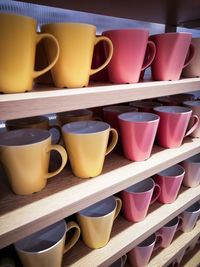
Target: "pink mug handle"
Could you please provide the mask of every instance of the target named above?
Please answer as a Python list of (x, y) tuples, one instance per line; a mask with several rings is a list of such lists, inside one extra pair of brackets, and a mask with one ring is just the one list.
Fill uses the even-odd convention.
[(195, 49), (194, 45), (192, 44), (190, 44), (188, 52), (188, 55), (185, 61), (183, 68), (185, 68), (191, 61), (194, 55)]
[(191, 134), (197, 127), (199, 123), (199, 119), (197, 115), (193, 115), (190, 117), (194, 119), (194, 121), (193, 126), (185, 133), (184, 137), (185, 137)]
[(154, 233), (156, 234), (156, 240), (153, 250), (154, 251), (160, 248), (162, 242), (162, 238), (163, 239), (161, 234), (158, 232)]
[[(143, 65), (141, 69), (141, 71), (142, 71), (148, 67), (149, 67), (153, 60), (154, 60), (156, 53), (156, 47), (154, 43), (155, 42), (149, 41), (148, 40), (147, 46), (146, 53)], [(149, 57), (148, 55), (149, 53)]]
[(155, 184), (153, 195), (151, 200), (150, 204), (153, 204), (158, 198), (160, 196), (161, 190), (160, 186), (157, 184)]
[(178, 225), (176, 229), (176, 232), (180, 230), (182, 226), (183, 222), (182, 218), (179, 214), (178, 218), (179, 220)]

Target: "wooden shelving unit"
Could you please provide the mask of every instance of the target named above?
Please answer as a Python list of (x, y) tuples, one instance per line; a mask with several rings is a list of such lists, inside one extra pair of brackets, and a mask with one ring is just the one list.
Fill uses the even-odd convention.
[[(45, 190), (29, 196), (18, 196), (12, 193), (6, 180), (4, 172), (0, 169), (0, 248), (3, 248), (28, 235), (61, 219), (65, 218), (98, 201), (148, 177), (189, 157), (200, 152), (200, 139), (186, 138), (182, 146), (176, 149), (164, 149), (154, 145), (152, 156), (145, 162), (132, 162), (125, 159), (121, 151), (116, 149), (106, 158), (102, 174), (98, 177), (90, 179), (81, 179), (73, 176), (69, 164), (65, 168), (60, 174), (49, 180)], [(121, 85), (91, 83), (87, 88), (61, 89), (53, 87), (41, 86), (34, 87), (32, 91), (27, 93), (0, 95), (0, 121), (44, 114), (48, 114), (83, 108), (94, 107), (126, 102), (142, 99), (154, 98), (167, 95), (200, 90), (200, 77), (175, 81), (158, 82), (147, 79), (143, 82)], [(132, 248), (200, 198), (200, 186), (195, 188), (182, 187), (177, 199), (173, 204), (165, 205), (155, 202), (151, 207), (145, 220), (136, 224), (126, 221), (121, 214), (115, 221), (110, 241), (103, 249), (93, 250), (86, 247), (81, 240), (64, 256), (63, 266), (107, 266), (127, 252)], [(199, 26), (199, 14), (200, 2), (195, 0), (189, 1), (161, 1), (157, 0), (150, 3), (148, 0), (134, 1), (129, 1), (125, 4), (121, 1), (88, 1), (72, 0), (68, 1), (58, 0), (54, 1), (40, 0), (26, 0), (27, 3), (33, 3), (84, 11), (107, 15), (168, 24), (170, 26), (187, 24)], [(169, 256), (162, 251), (151, 260), (150, 266), (157, 266), (156, 259), (164, 259), (163, 265), (171, 261), (180, 250), (185, 248), (200, 232), (200, 222), (190, 234), (178, 235), (169, 249)], [(56, 166), (60, 160), (55, 158), (52, 164)], [(195, 253), (195, 259), (199, 258), (199, 253)]]

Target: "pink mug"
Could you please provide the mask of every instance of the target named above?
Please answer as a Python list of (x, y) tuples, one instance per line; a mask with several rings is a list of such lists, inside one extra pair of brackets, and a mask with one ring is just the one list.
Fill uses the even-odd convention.
[(183, 102), (186, 101), (194, 100), (195, 96), (192, 94), (186, 93), (188, 94), (184, 93), (179, 94), (171, 95), (160, 97), (156, 100), (158, 101), (164, 105), (169, 106), (177, 106), (182, 105)]
[(138, 111), (143, 112), (153, 112), (153, 108), (155, 107), (162, 106), (162, 104), (158, 102), (154, 101), (147, 101), (139, 100), (137, 101), (133, 101), (129, 103), (129, 105), (134, 107), (139, 109), (138, 110)]
[[(160, 146), (167, 148), (176, 148), (180, 146), (182, 144), (183, 138), (189, 135), (197, 128), (199, 121), (198, 117), (196, 115), (192, 115), (192, 111), (191, 109), (187, 107), (177, 106), (160, 106), (162, 107), (158, 107), (154, 108), (154, 113), (160, 116), (160, 121), (157, 133), (157, 141)], [(188, 125), (190, 120), (191, 117), (193, 120), (193, 126), (189, 129), (187, 130)]]
[(133, 161), (143, 161), (149, 158), (151, 154), (152, 149), (156, 135), (158, 127), (159, 122), (159, 118), (156, 114), (144, 112), (127, 112), (129, 113), (124, 113), (118, 116), (120, 129), (121, 140), (122, 144), (123, 152), (126, 158)]
[(159, 196), (158, 201), (165, 204), (173, 203), (175, 201), (182, 182), (185, 172), (184, 168), (178, 164), (176, 164), (154, 175), (153, 179), (160, 187), (161, 191)]
[(149, 205), (154, 203), (158, 198), (160, 194), (160, 186), (156, 184), (152, 178), (148, 178), (131, 186), (121, 191), (122, 205), (122, 211), (125, 218), (130, 221), (134, 222), (138, 222), (144, 220), (146, 216), (148, 211)]
[(130, 266), (139, 267), (144, 267), (148, 264), (152, 254), (152, 252), (159, 248), (162, 241), (162, 238), (159, 233), (154, 233), (138, 245), (128, 252), (127, 256), (128, 258), (128, 262), (132, 265)]
[[(183, 68), (187, 66), (191, 61), (193, 57), (194, 53), (194, 47), (191, 43), (192, 35), (191, 33), (178, 33), (165, 33), (153, 35), (148, 38), (155, 43), (156, 47), (156, 55), (151, 65), (152, 77), (155, 80), (161, 81), (172, 80), (178, 80), (180, 77)], [(187, 55), (189, 49), (189, 55)]]
[[(137, 83), (139, 80), (141, 71), (148, 67), (152, 62), (155, 56), (156, 50), (155, 45), (152, 41), (148, 41), (149, 34), (149, 30), (137, 29), (117, 29), (103, 32), (103, 35), (110, 38), (113, 44), (113, 49), (114, 49), (112, 58), (110, 62), (107, 67), (108, 69), (109, 78), (110, 82), (119, 84), (122, 83)], [(148, 60), (145, 60), (145, 53), (148, 46), (149, 48), (149, 55)], [(106, 54), (109, 52), (105, 49)]]

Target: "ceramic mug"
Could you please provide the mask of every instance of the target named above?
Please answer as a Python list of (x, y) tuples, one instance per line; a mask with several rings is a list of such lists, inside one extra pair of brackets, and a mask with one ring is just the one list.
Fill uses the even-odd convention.
[(121, 196), (123, 205), (122, 206), (122, 211), (125, 218), (130, 221), (134, 222), (138, 222), (144, 220), (146, 216), (148, 211), (149, 205), (154, 203), (158, 198), (160, 194), (160, 186), (155, 183), (152, 178), (148, 178), (131, 186), (121, 191)]
[(140, 112), (153, 112), (153, 108), (155, 107), (162, 106), (162, 104), (158, 102), (152, 101), (147, 101), (139, 100), (137, 101), (133, 101), (129, 103), (129, 105), (134, 107), (139, 109), (137, 110)]
[(186, 159), (180, 163), (183, 166), (185, 170), (185, 174), (183, 180), (183, 184), (188, 187), (195, 187), (199, 185), (200, 183), (200, 155), (199, 153), (191, 157)]
[(178, 106), (182, 105), (183, 102), (186, 101), (194, 100), (195, 96), (192, 94), (186, 93), (183, 93), (179, 94), (171, 95), (160, 97), (156, 100), (158, 101), (164, 105), (167, 106)]
[[(180, 77), (183, 68), (187, 66), (191, 61), (193, 57), (194, 53), (194, 47), (191, 43), (192, 35), (191, 33), (180, 33), (175, 32), (171, 33), (164, 33), (152, 35), (149, 39), (155, 43), (156, 47), (156, 54), (154, 59), (151, 65), (151, 69), (152, 75), (153, 80), (163, 81), (170, 80), (178, 80)], [(187, 58), (188, 49), (189, 51), (189, 55)]]
[(121, 200), (117, 197), (111, 196), (94, 204), (80, 211), (76, 215), (77, 219), (81, 229), (81, 234), (84, 242), (88, 247), (93, 248), (100, 248), (104, 246), (109, 242), (110, 236), (112, 229), (113, 223), (115, 219), (119, 213), (121, 208)]
[[(64, 254), (75, 245), (79, 238), (80, 234), (80, 228), (77, 223), (72, 221), (66, 223), (64, 219), (41, 230), (25, 238), (18, 241), (14, 244), (15, 249), (24, 267), (61, 267), (62, 263), (63, 255)], [(74, 233), (70, 240), (66, 242), (66, 235), (71, 229), (75, 229)]]
[[(47, 179), (57, 174), (65, 167), (67, 160), (67, 155), (65, 150), (62, 146), (58, 145), (51, 145), (51, 136), (49, 131), (40, 129), (21, 129), (5, 132), (0, 135), (0, 160), (6, 173), (9, 182), (12, 189), (14, 193), (21, 195), (25, 195), (40, 191), (46, 186)], [(61, 165), (56, 171), (48, 173), (48, 170), (50, 158), (50, 151), (55, 150), (61, 155), (62, 161)]]
[(180, 229), (180, 230), (184, 232), (188, 232), (192, 231), (192, 230), (195, 226), (197, 220), (200, 214), (200, 203), (198, 202), (196, 202), (179, 215), (182, 221), (182, 225)]
[[(41, 75), (49, 70), (54, 66), (58, 59), (59, 53), (59, 47), (58, 43), (56, 39), (53, 35), (49, 34), (36, 34), (37, 24), (36, 20), (30, 17), (15, 14), (1, 13), (0, 16), (0, 34), (1, 38), (0, 47), (0, 92), (7, 93), (15, 93), (28, 91), (32, 90), (33, 83), (33, 79)], [(44, 38), (50, 40), (54, 49), (54, 54), (51, 59), (49, 65), (42, 70), (38, 71), (34, 71), (35, 56), (35, 52), (37, 43)]]
[[(184, 106), (188, 107), (192, 110), (192, 114), (195, 115), (199, 116), (197, 117), (200, 118), (200, 101), (196, 100), (197, 101), (184, 101), (183, 104)], [(200, 135), (200, 126), (198, 125), (196, 129), (189, 135), (193, 137), (198, 137), (199, 139)], [(191, 127), (192, 121), (190, 121), (189, 126), (190, 127)]]
[(187, 67), (183, 69), (182, 75), (185, 77), (191, 78), (196, 77), (200, 77), (200, 38), (198, 37), (194, 38), (192, 38), (191, 42), (194, 46), (195, 47), (195, 51), (193, 59)]
[[(196, 115), (192, 115), (192, 111), (191, 109), (187, 107), (177, 106), (160, 106), (162, 107), (158, 107), (154, 108), (154, 112), (160, 117), (160, 120), (157, 133), (157, 141), (160, 146), (167, 148), (176, 148), (180, 146), (182, 144), (183, 138), (189, 135), (197, 128), (199, 121), (198, 117)], [(189, 129), (187, 130), (188, 125), (191, 117), (192, 120), (193, 118), (193, 126)]]
[[(101, 34), (111, 39), (113, 46), (113, 55), (111, 60), (107, 67), (108, 71), (109, 79), (110, 82), (119, 84), (122, 83), (137, 83), (139, 80), (141, 71), (147, 68), (152, 62), (155, 56), (156, 52), (155, 44), (151, 41), (148, 40), (149, 34), (149, 30), (137, 29), (118, 29), (114, 30), (105, 31)], [(146, 57), (145, 61), (145, 53), (149, 46), (149, 57)], [(108, 54), (107, 48), (105, 53)]]
[(162, 241), (162, 238), (159, 233), (154, 233), (138, 245), (128, 252), (127, 256), (128, 258), (128, 262), (132, 265), (130, 266), (139, 267), (143, 267), (147, 266), (151, 257), (153, 251), (154, 251), (159, 248)]
[(159, 116), (155, 114), (151, 113), (141, 112), (127, 112), (129, 113), (124, 113), (118, 116), (120, 129), (120, 133), (122, 144), (124, 156), (128, 159), (134, 161), (143, 161), (149, 158), (151, 154), (152, 149), (156, 135), (158, 127), (159, 121)]
[[(94, 74), (102, 69), (109, 63), (113, 53), (113, 48), (112, 43), (109, 38), (103, 36), (99, 37), (96, 37), (96, 27), (92, 25), (87, 24), (75, 23), (52, 23), (50, 24), (42, 25), (40, 30), (44, 33), (49, 33), (55, 36), (58, 41), (60, 49), (60, 55), (57, 62), (51, 71), (54, 83), (56, 87), (82, 87), (88, 85), (90, 75)], [(109, 47), (109, 52), (106, 61), (102, 65), (95, 69), (91, 69), (94, 47), (99, 41), (106, 41)], [(45, 46), (48, 58), (51, 59), (55, 53), (51, 43), (49, 42), (45, 42)]]
[(180, 188), (182, 183), (185, 172), (185, 169), (181, 166), (178, 164), (176, 164), (158, 173), (153, 176), (155, 182), (159, 185), (161, 190), (158, 200), (162, 203), (166, 204), (173, 203), (176, 199)]
[(47, 117), (43, 116), (35, 116), (33, 117), (22, 118), (20, 119), (8, 120), (5, 122), (7, 130), (14, 130), (26, 128), (35, 128), (47, 130), (54, 128), (58, 131), (59, 135), (58, 139), (56, 143), (59, 143), (61, 138), (61, 131), (59, 126), (55, 125), (51, 125), (49, 124), (49, 120)]
[[(98, 176), (102, 172), (105, 156), (111, 152), (117, 144), (118, 136), (117, 131), (109, 126), (111, 125), (101, 121), (94, 121), (83, 121), (73, 122), (65, 124), (62, 128), (62, 134), (63, 138), (69, 157), (69, 159), (74, 175), (81, 178), (88, 178)], [(110, 133), (112, 133), (111, 143), (108, 146), (108, 141)]]

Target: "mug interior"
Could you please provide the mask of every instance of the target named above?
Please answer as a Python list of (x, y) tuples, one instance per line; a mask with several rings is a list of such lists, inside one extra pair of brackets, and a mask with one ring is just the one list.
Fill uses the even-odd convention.
[(185, 173), (185, 169), (181, 166), (177, 164), (175, 165), (174, 165), (158, 173), (157, 174), (161, 176), (170, 177), (174, 177), (179, 176)]
[(177, 225), (179, 220), (178, 217), (173, 218), (170, 222), (169, 222), (165, 225), (162, 227), (171, 227), (176, 225), (176, 223)]
[(117, 206), (117, 202), (115, 198), (112, 196), (109, 197), (94, 204), (78, 212), (78, 214), (83, 216), (85, 217), (89, 217), (93, 218), (102, 217), (108, 215), (115, 210)]
[(51, 248), (52, 247), (62, 239), (66, 232), (66, 221), (62, 220), (37, 232), (27, 237), (16, 242), (14, 245), (17, 250), (20, 250), (26, 253), (40, 253)]
[(151, 235), (149, 237), (143, 241), (138, 245), (136, 246), (139, 247), (147, 247), (153, 245), (154, 241), (155, 243), (156, 238), (156, 234), (155, 233)]
[(73, 134), (90, 134), (105, 131), (109, 129), (110, 127), (111, 126), (107, 123), (100, 121), (76, 121), (78, 122), (73, 122), (65, 124), (62, 128), (63, 132), (67, 132)]
[(131, 186), (125, 189), (124, 191), (131, 193), (143, 193), (149, 191), (153, 188), (155, 183), (154, 182), (152, 178), (148, 178)]
[(200, 203), (199, 202), (195, 202), (195, 203), (185, 210), (185, 212), (189, 212), (193, 213), (194, 212), (198, 212), (200, 209)]
[(137, 111), (137, 108), (131, 107), (129, 106), (118, 105), (114, 106), (111, 106), (105, 107), (104, 106), (103, 111), (114, 112), (119, 113), (132, 112)]
[(123, 266), (123, 262), (122, 258), (119, 258), (119, 259), (115, 261), (115, 262), (108, 266), (111, 267), (122, 267)]
[(184, 101), (183, 104), (189, 106), (200, 106), (200, 101), (196, 100), (197, 101)]
[(200, 163), (200, 153), (197, 154), (191, 157), (184, 160), (185, 161), (187, 162)]
[(28, 145), (41, 142), (47, 139), (51, 136), (49, 131), (48, 130), (36, 129), (30, 129), (28, 128), (24, 129), (14, 130), (6, 132), (0, 134), (0, 146), (19, 146)]
[(146, 112), (127, 112), (129, 113), (125, 113), (118, 115), (118, 117), (121, 121), (122, 120), (130, 122), (149, 122), (157, 120), (159, 120), (159, 116), (155, 114)]
[(85, 109), (81, 109), (77, 110), (69, 111), (58, 113), (57, 114), (58, 116), (67, 117), (79, 117), (83, 116), (92, 115), (93, 113), (92, 111)]
[(153, 108), (154, 110), (155, 111), (167, 113), (185, 113), (192, 112), (190, 108), (181, 106), (159, 106), (161, 107), (157, 107)]
[(31, 117), (19, 119), (10, 120), (6, 121), (6, 125), (9, 126), (17, 126), (21, 127), (25, 126), (23, 127), (33, 124), (37, 124), (41, 123), (45, 121), (48, 121), (48, 118), (44, 116), (33, 116), (35, 117)]

